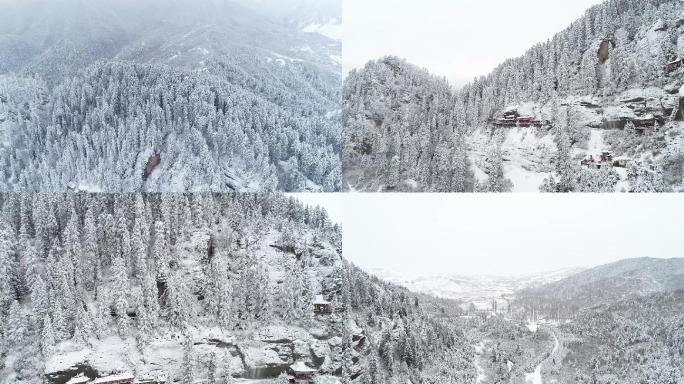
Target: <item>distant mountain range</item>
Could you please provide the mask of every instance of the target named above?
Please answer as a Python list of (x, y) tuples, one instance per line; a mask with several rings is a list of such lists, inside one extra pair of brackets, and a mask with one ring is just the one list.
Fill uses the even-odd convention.
[(394, 284), (402, 286), (412, 291), (442, 298), (457, 300), (467, 302), (488, 302), (494, 299), (512, 295), (518, 291), (555, 282), (582, 271), (582, 268), (568, 268), (554, 271), (523, 276), (500, 277), (494, 276), (462, 276), (456, 275), (426, 276), (410, 278), (386, 269), (371, 269), (370, 272), (383, 279)]
[(414, 292), (486, 306), (494, 299), (520, 297), (528, 299), (571, 302), (580, 307), (615, 301), (633, 295), (645, 295), (660, 292), (666, 292), (684, 289), (684, 258), (663, 259), (647, 258), (623, 260), (589, 269), (571, 268), (517, 277), (472, 276), (444, 275), (440, 276), (406, 277), (399, 273), (384, 269), (371, 269), (370, 272), (384, 280), (404, 287)]
[(637, 258), (624, 260), (590, 269), (567, 277), (558, 281), (530, 288), (525, 290), (524, 296), (546, 301), (560, 301), (582, 307), (612, 302), (631, 296), (638, 295), (643, 296), (655, 293), (675, 291), (684, 289), (684, 258), (661, 259), (649, 258)]
[(203, 65), (213, 59), (224, 59), (248, 49), (250, 56), (272, 57), (313, 63), (335, 72), (342, 72), (339, 67), (340, 43), (318, 33), (303, 30), (313, 24), (325, 25), (340, 21), (341, 6), (336, 8), (334, 2), (317, 4), (304, 0), (291, 0), (278, 6), (272, 4), (255, 6), (263, 2), (200, 0), (189, 5), (186, 1), (145, 0), (136, 2), (107, 0), (98, 1), (68, 0), (57, 2), (39, 0), (17, 1), (10, 0), (3, 3), (0, 18), (0, 72), (37, 72), (50, 79), (56, 80), (98, 60), (130, 60), (148, 64), (157, 63), (193, 69), (201, 69)]

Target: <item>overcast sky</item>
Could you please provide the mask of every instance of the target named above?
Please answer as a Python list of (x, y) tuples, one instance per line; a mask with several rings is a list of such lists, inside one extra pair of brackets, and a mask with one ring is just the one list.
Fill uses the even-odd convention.
[(575, 267), (592, 267), (627, 258), (642, 257), (684, 257), (684, 198), (677, 195), (550, 195), (526, 194), (513, 195), (405, 194), (297, 194), (298, 198), (308, 204), (320, 205), (328, 210), (332, 218), (343, 225), (344, 256), (365, 269), (384, 268), (409, 277), (436, 275), (522, 275)]
[(603, 2), (598, 0), (383, 0), (343, 0), (343, 18), (344, 30), (343, 63), (345, 74), (351, 69), (361, 67), (368, 61), (390, 54), (402, 57), (439, 75), (446, 76), (455, 86), (460, 86), (478, 76), (487, 74), (505, 59), (520, 56), (535, 44), (545, 41), (583, 15), (590, 6)]

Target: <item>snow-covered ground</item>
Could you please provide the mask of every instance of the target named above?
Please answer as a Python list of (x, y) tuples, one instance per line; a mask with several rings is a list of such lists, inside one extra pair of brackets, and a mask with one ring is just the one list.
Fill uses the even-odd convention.
[[(513, 192), (538, 192), (543, 181), (551, 172), (551, 159), (556, 150), (552, 135), (548, 134), (539, 137), (535, 128), (513, 128), (504, 130), (504, 137), (501, 147), (503, 155), (505, 176), (513, 182)], [(476, 179), (480, 182), (484, 182), (488, 178), (484, 171), (486, 151), (493, 143), (488, 135), (478, 130), (471, 135), (469, 141), (471, 152), (471, 160)]]
[(481, 366), (479, 361), (482, 354), (484, 353), (485, 344), (484, 340), (478, 344), (474, 346), (475, 352), (474, 364), (476, 369), (477, 375), (475, 384), (483, 383), (486, 379), (486, 375), (483, 368)]
[(538, 365), (533, 373), (526, 373), (525, 376), (525, 382), (531, 384), (543, 384), (541, 372), (542, 366), (542, 364)]

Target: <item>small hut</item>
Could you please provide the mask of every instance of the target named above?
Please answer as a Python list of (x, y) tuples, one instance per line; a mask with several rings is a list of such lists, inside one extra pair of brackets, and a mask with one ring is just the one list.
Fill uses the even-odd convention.
[(293, 373), (290, 382), (294, 384), (313, 384), (315, 375), (317, 370), (309, 367), (301, 360), (299, 360), (289, 367)]
[(615, 157), (613, 161), (613, 167), (622, 168), (626, 168), (629, 166), (631, 159), (626, 157)]
[(655, 131), (657, 127), (657, 121), (653, 114), (649, 113), (638, 119), (636, 119), (633, 121), (635, 128), (637, 134), (644, 134), (648, 132)]
[(582, 159), (581, 164), (583, 166), (591, 167), (595, 167), (596, 163), (595, 159), (594, 159), (593, 155), (589, 155)]
[(515, 110), (510, 110), (505, 112), (504, 112), (502, 116), (494, 119), (493, 124), (500, 127), (514, 127), (517, 123), (517, 118), (521, 115)]
[(324, 299), (325, 298), (321, 295), (316, 295), (316, 296), (313, 303), (314, 309), (314, 313), (317, 314), (331, 314), (332, 312), (332, 307), (330, 302)]
[(603, 151), (600, 158), (602, 163), (612, 163), (614, 157), (612, 153), (608, 151)]

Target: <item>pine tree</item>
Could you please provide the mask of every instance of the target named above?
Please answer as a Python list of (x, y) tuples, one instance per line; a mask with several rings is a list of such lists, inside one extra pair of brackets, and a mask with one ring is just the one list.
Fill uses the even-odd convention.
[(40, 319), (44, 318), (49, 317), (50, 304), (48, 294), (48, 289), (47, 285), (43, 279), (40, 274), (35, 277), (32, 287), (30, 291), (32, 310), (35, 316)]
[(53, 327), (52, 322), (49, 316), (45, 316), (43, 321), (43, 325), (41, 333), (40, 340), (41, 349), (42, 353), (45, 358), (51, 356), (55, 342), (55, 336)]
[(185, 342), (183, 352), (183, 356), (181, 370), (182, 368), (182, 373), (181, 384), (194, 384), (194, 359), (193, 342), (189, 337)]
[(154, 245), (153, 256), (155, 264), (155, 268), (157, 275), (157, 281), (161, 281), (163, 282), (167, 280), (169, 273), (169, 248), (166, 239), (167, 233), (165, 224), (161, 221), (157, 221), (155, 224), (155, 228)]
[(18, 275), (16, 258), (13, 239), (13, 232), (10, 226), (4, 220), (0, 219), (0, 321), (3, 321), (12, 304), (17, 298), (17, 285)]
[(94, 207), (89, 207), (85, 215), (81, 248), (83, 253), (81, 259), (81, 264), (83, 267), (84, 272), (83, 274), (86, 287), (90, 290), (94, 289), (96, 281), (100, 280), (101, 274), (101, 266), (98, 251), (98, 243), (97, 228), (93, 211)]
[(215, 353), (211, 353), (209, 360), (207, 364), (208, 379), (207, 380), (209, 384), (217, 384), (217, 357)]
[(487, 166), (485, 171), (488, 176), (488, 178), (485, 184), (485, 190), (489, 192), (510, 192), (512, 188), (512, 182), (506, 178), (504, 174), (502, 154), (500, 146), (496, 143), (490, 146), (487, 156)]
[(4, 339), (6, 347), (9, 351), (16, 350), (23, 346), (27, 339), (28, 329), (28, 325), (20, 303), (14, 300), (10, 306), (8, 316), (4, 326)]
[(128, 307), (128, 303), (129, 281), (124, 260), (122, 254), (114, 258), (111, 270), (114, 279), (112, 295), (114, 302), (114, 307), (116, 312), (118, 332), (120, 336), (124, 337), (127, 333), (128, 329), (129, 321), (127, 313)]

